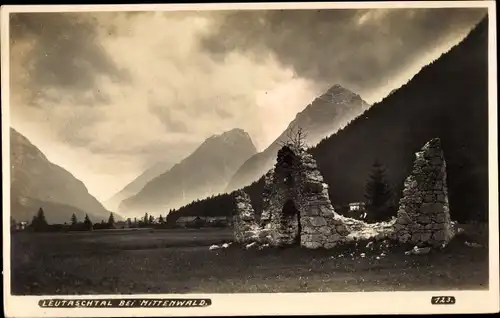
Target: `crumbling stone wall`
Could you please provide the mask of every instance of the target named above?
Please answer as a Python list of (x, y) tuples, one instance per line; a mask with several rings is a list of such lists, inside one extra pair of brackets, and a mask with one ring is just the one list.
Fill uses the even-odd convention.
[(328, 187), (318, 169), (316, 162), (309, 153), (305, 153), (302, 157), (302, 180), (301, 185), (303, 212), (301, 215), (302, 227), (302, 245), (306, 247), (322, 247), (329, 248), (334, 246), (338, 243), (344, 241), (349, 232), (341, 217), (335, 212), (330, 200), (328, 192)]
[(255, 212), (251, 204), (250, 196), (242, 190), (238, 190), (235, 196), (236, 210), (233, 220), (234, 231), (235, 241), (242, 244), (248, 243), (256, 240), (258, 236), (259, 228), (256, 222), (255, 217)]
[(440, 246), (449, 242), (454, 235), (454, 229), (450, 217), (448, 199), (446, 176), (446, 164), (441, 145), (440, 139), (436, 138), (426, 143), (420, 151), (416, 153), (416, 158), (413, 167), (413, 171), (406, 179), (404, 184), (403, 197), (400, 199), (397, 220), (395, 227), (397, 237), (400, 242), (407, 243), (435, 246)]
[(328, 195), (328, 188), (319, 172), (315, 161), (312, 156), (301, 149), (294, 149), (290, 146), (284, 146), (278, 153), (277, 162), (274, 168), (265, 175), (265, 184), (263, 194), (263, 209), (259, 225), (261, 229), (260, 239), (274, 246), (297, 244), (309, 248), (316, 248), (320, 247), (331, 248), (339, 242), (344, 241), (349, 232), (339, 215), (335, 212)]

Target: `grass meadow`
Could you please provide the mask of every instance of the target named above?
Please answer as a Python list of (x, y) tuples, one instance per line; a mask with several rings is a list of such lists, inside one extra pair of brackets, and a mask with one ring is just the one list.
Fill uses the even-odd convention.
[(379, 251), (362, 250), (362, 246), (328, 250), (307, 250), (296, 247), (279, 249), (245, 250), (234, 244), (225, 249), (209, 250), (209, 245), (232, 241), (231, 229), (206, 229), (131, 230), (105, 230), (89, 232), (45, 233), (18, 232), (12, 235), (11, 266), (12, 295), (73, 295), (108, 294), (178, 293), (298, 292), (420, 291), (427, 290), (476, 290), (488, 288), (488, 258), (487, 239), (479, 232), (477, 241), (483, 241), (484, 247), (473, 248), (465, 246), (461, 240), (454, 240), (445, 250), (424, 255), (404, 255), (404, 249), (395, 249), (381, 256)]

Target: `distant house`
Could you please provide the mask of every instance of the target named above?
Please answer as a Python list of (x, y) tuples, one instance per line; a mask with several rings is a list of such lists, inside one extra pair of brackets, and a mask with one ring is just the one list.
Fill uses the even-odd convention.
[(208, 217), (188, 216), (182, 216), (177, 219), (176, 224), (177, 226), (182, 227), (187, 227), (195, 225), (198, 221), (199, 224), (203, 224), (203, 226), (225, 226), (230, 225), (231, 221), (230, 217), (223, 216), (213, 217)]
[(366, 218), (367, 214), (366, 208), (366, 204), (363, 202), (353, 202), (348, 205), (348, 216), (353, 218), (360, 219), (362, 220)]
[(114, 224), (116, 229), (122, 229), (129, 228), (129, 223), (125, 221), (117, 221), (119, 222), (115, 222), (115, 224)]
[(349, 204), (349, 210), (350, 212), (359, 211), (364, 211), (366, 208), (366, 204), (363, 202), (354, 202)]
[(21, 230), (25, 230), (28, 224), (27, 222), (20, 222), (16, 224), (16, 230), (21, 231)]
[(176, 222), (176, 225), (182, 227), (187, 227), (191, 225), (196, 221), (197, 217), (195, 216), (182, 216), (178, 218)]

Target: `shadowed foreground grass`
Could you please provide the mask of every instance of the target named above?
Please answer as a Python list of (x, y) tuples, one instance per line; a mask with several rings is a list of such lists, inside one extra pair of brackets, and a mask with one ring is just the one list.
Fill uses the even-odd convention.
[(488, 248), (468, 248), (461, 242), (453, 243), (443, 251), (420, 255), (405, 256), (401, 249), (380, 257), (380, 252), (367, 252), (364, 258), (358, 252), (330, 250), (307, 250), (296, 248), (253, 250), (243, 250), (236, 246), (212, 251), (208, 250), (208, 246), (232, 240), (232, 231), (224, 229), (206, 229), (202, 230), (180, 230), (100, 231), (76, 233), (18, 233), (12, 236), (12, 293), (18, 295), (65, 294), (127, 294), (150, 293), (223, 293), (246, 292), (296, 292), (441, 290), (488, 289)]

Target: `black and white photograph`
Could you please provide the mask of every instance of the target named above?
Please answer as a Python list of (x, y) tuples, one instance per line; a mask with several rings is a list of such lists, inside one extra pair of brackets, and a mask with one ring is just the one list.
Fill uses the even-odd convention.
[[(127, 299), (138, 295), (207, 298), (216, 306), (230, 306), (210, 294), (267, 294), (270, 302), (274, 294), (375, 295), (382, 292), (432, 292), (419, 307), (443, 302), (436, 310), (448, 310), (472, 300), (458, 297), (457, 292), (471, 291), (498, 294), (498, 196), (496, 116), (496, 56), (495, 5), (493, 1), (471, 1), (440, 6), (433, 2), (415, 2), (407, 5), (375, 2), (362, 4), (337, 2), (311, 6), (288, 3), (207, 6), (200, 4), (175, 7), (148, 5), (68, 6), (2, 6), (2, 133), (4, 245), (4, 289), (10, 297), (36, 296), (29, 306), (42, 308), (42, 299), (72, 297)], [(55, 308), (50, 315), (74, 315)], [(16, 318), (23, 308), (9, 308)], [(139, 308), (129, 315), (143, 316)], [(498, 309), (498, 300), (487, 307)], [(174, 316), (189, 309), (175, 309)], [(242, 307), (230, 309), (235, 316)], [(114, 315), (111, 308), (102, 315)], [(331, 314), (343, 311), (332, 307)]]

